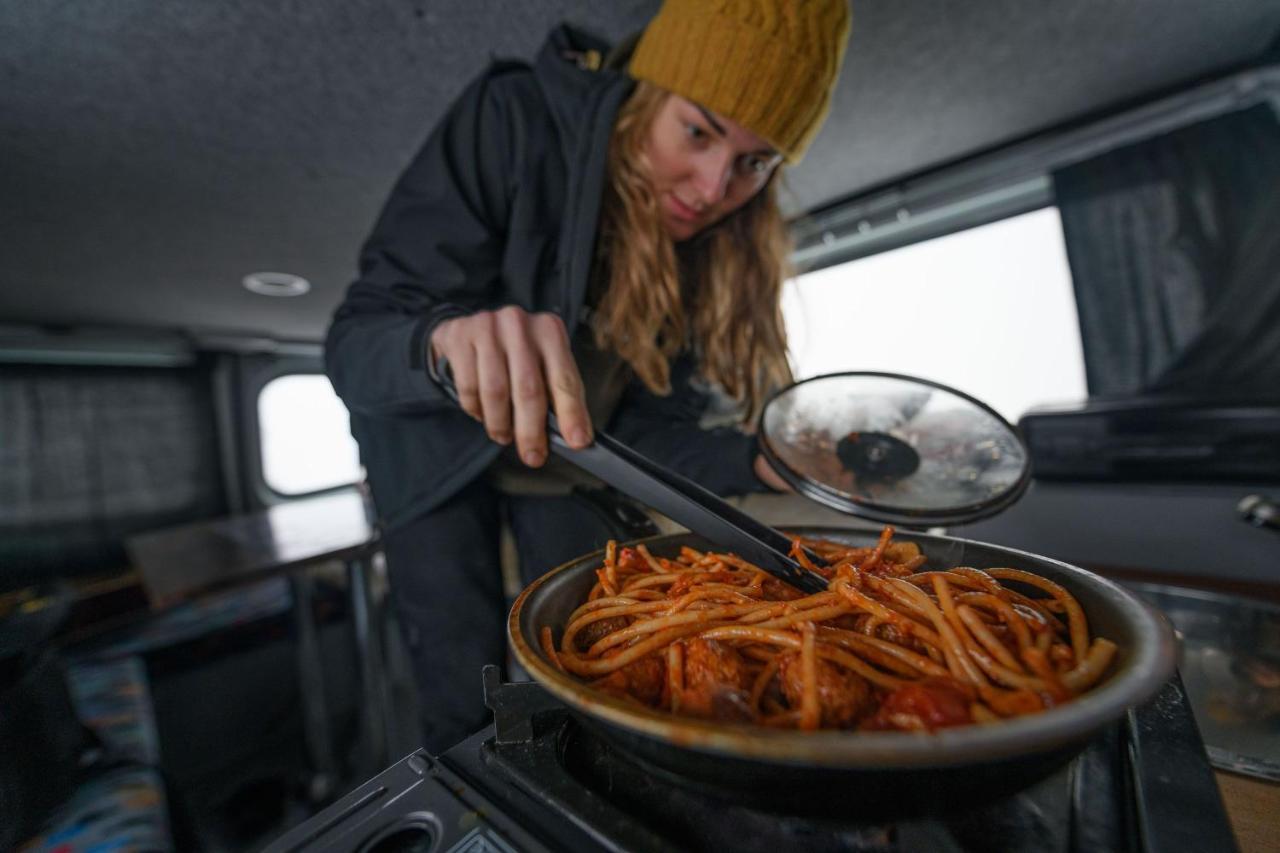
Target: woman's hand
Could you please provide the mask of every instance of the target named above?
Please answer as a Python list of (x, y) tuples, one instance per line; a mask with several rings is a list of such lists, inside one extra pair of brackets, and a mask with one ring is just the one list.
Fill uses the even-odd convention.
[(757, 478), (775, 491), (789, 493), (794, 491), (790, 484), (781, 477), (769, 463), (763, 455), (757, 454), (753, 462), (753, 468)]
[(592, 427), (585, 400), (582, 379), (571, 353), (566, 327), (559, 316), (548, 313), (531, 314), (518, 307), (510, 306), (494, 311), (485, 311), (444, 321), (435, 328), (428, 344), (435, 359), (447, 359), (462, 409), (483, 423), (491, 440), (507, 446), (514, 438), (521, 459), (532, 467), (541, 467), (548, 454), (547, 430), (548, 394), (562, 434), (570, 445), (579, 449), (592, 443)]

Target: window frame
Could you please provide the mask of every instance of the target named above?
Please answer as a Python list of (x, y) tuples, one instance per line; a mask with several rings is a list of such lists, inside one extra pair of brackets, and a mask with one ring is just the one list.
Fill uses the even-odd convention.
[(1270, 64), (1231, 73), (1170, 95), (1040, 131), (981, 152), (908, 175), (851, 196), (835, 199), (790, 221), (795, 248), (791, 257), (798, 275), (972, 228), (1055, 204), (1051, 175), (1054, 171), (1106, 151), (1182, 128), (1200, 121), (1266, 103), (1280, 114), (1280, 64)]

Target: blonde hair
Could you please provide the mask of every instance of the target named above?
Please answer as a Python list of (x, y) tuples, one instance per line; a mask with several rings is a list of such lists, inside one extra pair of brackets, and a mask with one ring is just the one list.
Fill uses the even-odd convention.
[(611, 349), (630, 365), (636, 376), (654, 393), (670, 394), (670, 362), (685, 346), (693, 346), (702, 378), (716, 384), (741, 405), (744, 422), (755, 418), (770, 390), (791, 381), (779, 299), (790, 247), (788, 232), (775, 198), (774, 179), (743, 207), (678, 249), (662, 225), (659, 205), (652, 188), (644, 147), (651, 124), (670, 93), (642, 80), (619, 112), (610, 142), (597, 257), (597, 272), (607, 276), (607, 288), (594, 314), (593, 331), (597, 347)]

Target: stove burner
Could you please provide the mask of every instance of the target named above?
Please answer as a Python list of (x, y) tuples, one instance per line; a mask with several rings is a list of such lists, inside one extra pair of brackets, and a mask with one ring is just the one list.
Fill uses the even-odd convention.
[[(267, 850), (436, 850), (447, 853), (572, 850), (576, 853), (727, 850), (769, 853), (790, 850), (889, 853), (989, 851), (1130, 851), (1134, 853), (1237, 849), (1180, 680), (1175, 677), (1156, 698), (1101, 735), (1067, 767), (1013, 797), (951, 817), (878, 824), (850, 821), (837, 813), (818, 816), (779, 814), (677, 783), (639, 763), (572, 717), (566, 708), (534, 683), (502, 683), (496, 667), (484, 672), (486, 698), (496, 723), (434, 759), (417, 751), (276, 842)], [(438, 834), (429, 842), (422, 828)]]
[[(567, 815), (593, 837), (595, 849), (612, 851), (721, 850), (767, 853), (798, 848), (813, 852), (896, 853), (907, 851), (1035, 851), (1068, 850), (1072, 777), (1065, 770), (1015, 797), (950, 820), (912, 820), (889, 824), (857, 823), (833, 814), (821, 817), (782, 814), (753, 808), (672, 782), (665, 773), (645, 767), (573, 719), (565, 709), (543, 714), (529, 742), (503, 743), (500, 736), (477, 744), (485, 769), (512, 782), (550, 814)], [(534, 684), (505, 684), (500, 689), (510, 695), (517, 691), (543, 691)], [(1099, 826), (1109, 823), (1106, 814), (1094, 813), (1090, 819)], [(454, 758), (457, 748), (446, 754), (445, 761)]]
[(562, 761), (566, 770), (589, 790), (594, 791), (633, 818), (663, 826), (664, 833), (678, 848), (694, 850), (734, 850), (743, 853), (775, 853), (780, 850), (801, 849), (815, 853), (830, 851), (893, 851), (892, 832), (889, 826), (853, 825), (839, 820), (775, 814), (743, 806), (727, 799), (684, 787), (670, 779), (665, 773), (655, 772), (638, 763), (571, 719), (565, 720), (562, 738)]
[[(1067, 767), (1012, 797), (955, 816), (881, 824), (850, 822), (836, 814), (817, 817), (782, 814), (754, 808), (673, 782), (664, 772), (645, 767), (577, 720), (536, 683), (503, 684), (495, 667), (485, 671), (486, 700), (498, 721), (492, 737), (475, 736), (444, 755), (464, 775), (484, 774), (520, 791), (520, 801), (565, 834), (569, 825), (578, 836), (552, 835), (560, 846), (576, 850), (626, 851), (707, 850), (778, 851), (791, 849), (910, 853), (917, 851), (1050, 851), (1109, 850), (1150, 852), (1192, 849), (1233, 849), (1233, 839), (1180, 682), (1176, 677), (1149, 705), (1107, 730)], [(1196, 816), (1176, 815), (1185, 823), (1177, 834), (1160, 830), (1189, 798), (1198, 804)], [(1153, 766), (1161, 759), (1183, 761), (1177, 769)], [(1130, 756), (1147, 756), (1146, 764), (1130, 764)], [(1160, 731), (1171, 732), (1170, 741), (1159, 742)]]

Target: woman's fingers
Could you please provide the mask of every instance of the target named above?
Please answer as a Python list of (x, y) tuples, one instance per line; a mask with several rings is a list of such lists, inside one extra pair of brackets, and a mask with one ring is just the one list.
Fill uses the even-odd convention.
[(443, 322), (432, 335), (431, 344), (433, 358), (447, 360), (449, 371), (462, 409), (476, 420), (483, 421), (483, 411), (480, 399), (476, 351), (470, 339), (465, 333), (465, 328), (450, 324), (463, 323), (462, 319)]
[(448, 360), (462, 409), (483, 423), (491, 439), (505, 445), (514, 439), (522, 461), (536, 468), (545, 461), (548, 451), (546, 424), (549, 398), (562, 434), (571, 446), (583, 448), (592, 442), (592, 429), (580, 374), (573, 357), (564, 323), (557, 315), (546, 313), (530, 314), (513, 305), (495, 312), (480, 312), (440, 323), (429, 342), (434, 354)]
[(593, 441), (591, 423), (580, 373), (571, 352), (568, 336), (563, 322), (556, 314), (543, 313), (532, 316), (532, 328), (535, 342), (541, 357), (544, 374), (561, 434), (572, 447), (579, 448), (585, 447)]
[(505, 353), (499, 340), (494, 335), (478, 335), (472, 340), (476, 355), (479, 395), (482, 411), (481, 419), (490, 438), (497, 443), (505, 445), (511, 443), (512, 427), (510, 396), (510, 384)]
[(516, 445), (521, 459), (532, 467), (539, 467), (547, 458), (547, 399), (540, 357), (531, 342), (530, 316), (519, 308), (506, 308), (496, 313), (499, 334), (505, 354), (510, 384), (510, 402), (512, 410)]

